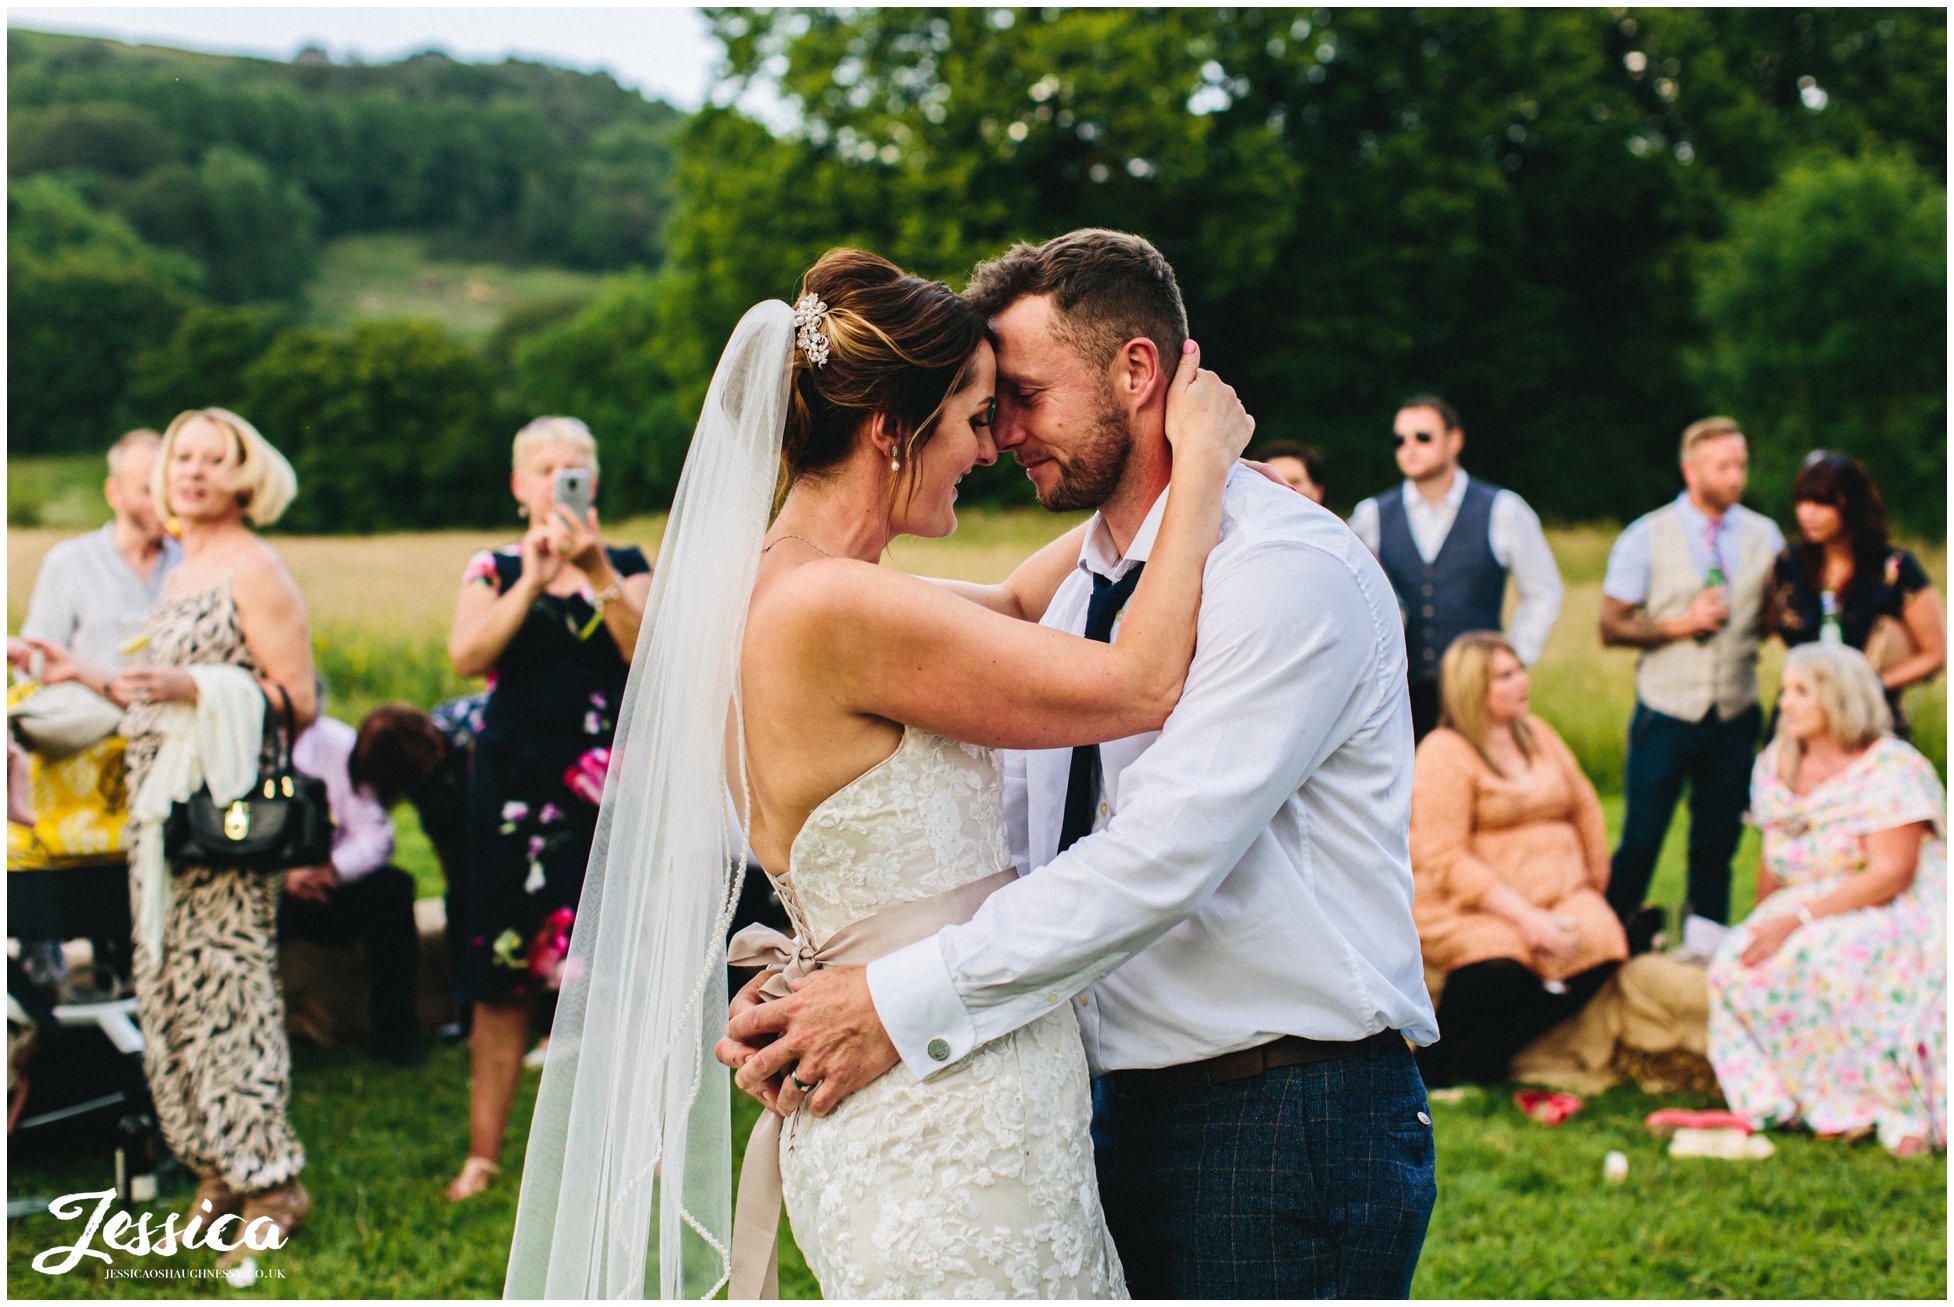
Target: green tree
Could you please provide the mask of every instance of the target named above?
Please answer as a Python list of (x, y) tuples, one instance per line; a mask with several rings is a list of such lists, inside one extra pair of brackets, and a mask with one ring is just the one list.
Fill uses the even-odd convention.
[(82, 168), (117, 177), (132, 177), (177, 154), (178, 144), (154, 115), (134, 105), (111, 102), (89, 102), (26, 110), (9, 117), (8, 172), (17, 177), (57, 168)]
[[(1520, 489), (1552, 516), (1628, 515), (1672, 488), (1674, 436), (1702, 407), (1683, 356), (1698, 339), (1692, 255), (1722, 232), (1727, 205), (1766, 187), (1789, 155), (1823, 141), (1856, 151), (1889, 140), (1938, 159), (1944, 140), (1944, 14), (1922, 11), (1223, 10), (708, 10), (732, 72), (722, 102), (753, 81), (775, 86), (799, 120), (771, 145), (710, 110), (680, 140), (679, 209), (670, 228), (672, 316), (710, 338), (747, 302), (780, 289), (825, 243), (864, 243), (918, 271), (952, 280), (1011, 241), (1093, 224), (1144, 232), (1173, 260), (1206, 354), (1240, 386), (1268, 433), (1298, 434), (1327, 449), (1340, 493), (1361, 494), (1396, 477), (1382, 431), (1395, 400), (1412, 389), (1439, 389), (1466, 412), (1473, 468)], [(1608, 452), (1610, 476), (1568, 476)]]
[(292, 460), (301, 490), (282, 524), (292, 530), (333, 533), (426, 528), (488, 521), (505, 492), (508, 439), (515, 427), (494, 402), (494, 379), (480, 357), (432, 323), (402, 319), (362, 322), (343, 334), (308, 328), (285, 332), (243, 373), (240, 411)]
[(131, 363), (126, 401), (133, 420), (160, 428), (175, 414), (189, 408), (216, 406), (238, 409), (248, 406), (243, 374), (268, 350), (285, 324), (285, 313), (277, 308), (261, 306), (231, 307), (200, 306), (186, 313), (166, 342), (159, 347), (142, 350)]
[(167, 335), (194, 301), (200, 270), (185, 257), (148, 246), (120, 219), (93, 211), (72, 188), (49, 176), (11, 183), (8, 198), (9, 431), (11, 447), (24, 453), (99, 449), (116, 418), (133, 356)]
[(611, 513), (642, 511), (670, 500), (682, 467), (696, 407), (704, 393), (679, 388), (677, 377), (693, 375), (696, 360), (689, 357), (674, 370), (673, 361), (661, 356), (660, 343), (672, 335), (663, 318), (661, 283), (651, 276), (635, 275), (620, 278), (572, 317), (526, 337), (514, 346), (517, 401), (525, 418), (548, 414), (574, 415), (588, 424), (600, 445), (602, 505)]
[(1806, 452), (1817, 447), (1840, 449), (1869, 465), (1896, 519), (1930, 537), (1946, 534), (1946, 190), (1902, 153), (1879, 153), (1855, 159), (1822, 156), (1792, 167), (1774, 189), (1734, 212), (1728, 238), (1704, 253), (1698, 305), (1710, 342), (1694, 359), (1696, 374), (1713, 408), (1735, 414), (1752, 433), (1755, 492), (1773, 512), (1787, 509), (1789, 486)]
[(280, 181), (261, 161), (234, 149), (216, 147), (204, 156), (198, 178), (208, 216), (204, 255), (210, 296), (226, 303), (294, 296), (311, 276), (315, 265), (317, 209), (297, 186)]

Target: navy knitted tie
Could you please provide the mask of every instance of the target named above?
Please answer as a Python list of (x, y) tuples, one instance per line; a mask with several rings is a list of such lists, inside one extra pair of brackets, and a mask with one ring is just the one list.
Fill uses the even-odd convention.
[[(1101, 784), (1101, 759), (1097, 743), (1073, 748), (1058, 851), (1062, 852), (1092, 830)], [(1139, 561), (1117, 583), (1095, 572), (1093, 592), (1088, 607), (1085, 638), (1110, 643), (1113, 623), (1137, 585), (1145, 563)]]

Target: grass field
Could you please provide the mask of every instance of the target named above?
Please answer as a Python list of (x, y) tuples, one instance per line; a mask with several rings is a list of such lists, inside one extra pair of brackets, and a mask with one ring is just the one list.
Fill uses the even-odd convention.
[[(1848, 1148), (1795, 1135), (1776, 1136), (1777, 1156), (1755, 1164), (1669, 1159), (1639, 1123), (1658, 1102), (1626, 1087), (1600, 1097), (1558, 1131), (1528, 1123), (1501, 1088), (1434, 1106), (1441, 1194), (1414, 1291), (1418, 1297), (1945, 1297), (1947, 1169), (1944, 1156), (1899, 1163), (1875, 1147)], [(191, 1293), (313, 1297), (492, 1297), (500, 1292), (534, 1074), (525, 1082), (501, 1180), (482, 1200), (452, 1208), (438, 1194), (465, 1150), (466, 1052), (448, 1044), (420, 1072), (393, 1070), (348, 1049), (296, 1051), (294, 1120), (309, 1149), (316, 1219), (275, 1264), (288, 1276), (244, 1292), (191, 1285)], [(309, 600), (320, 664), (333, 682), (335, 715), (355, 720), (374, 701), (395, 696), (426, 703), (465, 688), (442, 657), (452, 598), (465, 558), (503, 535), (459, 532), (355, 539), (275, 538)], [(1602, 787), (1611, 832), (1618, 829), (1621, 738), (1632, 697), (1632, 656), (1599, 648), (1593, 636), (1610, 527), (1551, 532), (1569, 589), (1565, 612), (1535, 679), (1535, 707), (1566, 734)], [(972, 512), (950, 542), (899, 541), (892, 561), (923, 573), (991, 580), (1062, 524), (1040, 514)], [(8, 1290), (21, 1297), (181, 1297), (182, 1281), (101, 1280), (93, 1271), (50, 1280), (28, 1268), (35, 1252), (67, 1240), (64, 1225), (45, 1215), (9, 1223)], [(8, 1196), (50, 1196), (108, 1184), (106, 1158), (93, 1156), (11, 1168)], [(9, 530), (9, 622), (17, 626), (39, 558), (53, 539), (100, 520), (98, 515), (56, 529)], [(1945, 771), (1945, 691), (1941, 682), (1913, 697), (1917, 736)], [(399, 853), (427, 893), (439, 893), (439, 875), (423, 837), (403, 810)], [(1651, 896), (1672, 905), (1680, 896), (1684, 820), (1676, 821)], [(813, 1297), (814, 1285), (784, 1234), (783, 1296)], [(1748, 831), (1733, 884), (1736, 911), (1749, 908), (1757, 847)], [(652, 516), (613, 523), (611, 539), (655, 546), (663, 522)], [(1627, 1183), (1604, 1184), (1600, 1160), (1612, 1148), (1631, 1158)], [(119, 1265), (208, 1267), (208, 1253)], [(1921, 551), (1945, 594), (1945, 548)]]
[(512, 308), (538, 300), (590, 297), (603, 282), (603, 276), (556, 267), (449, 261), (425, 258), (426, 239), (416, 234), (373, 234), (339, 238), (324, 246), (317, 273), (308, 287), (310, 323), (341, 330), (360, 318), (409, 317), (434, 319), (463, 339), (476, 340), (490, 332)]
[[(513, 532), (456, 531), (362, 537), (273, 537), (308, 600), (320, 666), (333, 690), (335, 715), (355, 718), (374, 702), (397, 697), (427, 704), (467, 688), (448, 668), (444, 651), (458, 579), (471, 552), (512, 539)], [(1601, 648), (1596, 634), (1601, 600), (1599, 587), (1615, 527), (1597, 525), (1550, 530), (1549, 537), (1567, 585), (1563, 611), (1533, 679), (1533, 709), (1558, 728), (1604, 793), (1620, 787), (1626, 725), (1633, 702), (1633, 651)], [(902, 538), (890, 550), (893, 565), (922, 574), (981, 580), (996, 579), (1071, 521), (1032, 511), (975, 509), (965, 512), (957, 535), (939, 542)], [(8, 606), (10, 629), (18, 626), (40, 558), (56, 539), (104, 519), (100, 508), (63, 528), (9, 529)], [(1946, 679), (1941, 678), (1908, 697), (1915, 740), (1946, 776)], [(606, 519), (608, 539), (654, 550), (663, 530), (662, 516)], [(1909, 542), (1946, 596), (1947, 575), (1945, 543)], [(1767, 700), (1774, 698), (1782, 648), (1770, 640), (1763, 649), (1760, 674)], [(43, 460), (10, 460), (10, 471), (27, 484), (57, 484)]]

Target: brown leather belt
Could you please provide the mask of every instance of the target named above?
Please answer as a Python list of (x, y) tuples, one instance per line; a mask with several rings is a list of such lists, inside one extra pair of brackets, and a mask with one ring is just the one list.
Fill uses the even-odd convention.
[(1155, 1069), (1111, 1071), (1105, 1078), (1115, 1096), (1131, 1099), (1167, 1095), (1254, 1078), (1272, 1069), (1339, 1059), (1362, 1053), (1394, 1041), (1402, 1045), (1402, 1035), (1389, 1029), (1356, 1041), (1322, 1041), (1287, 1035), (1260, 1046), (1221, 1055), (1202, 1061)]

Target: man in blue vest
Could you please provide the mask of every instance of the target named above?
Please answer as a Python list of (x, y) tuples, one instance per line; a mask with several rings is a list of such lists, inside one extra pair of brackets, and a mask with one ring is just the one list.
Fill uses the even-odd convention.
[(1458, 464), (1465, 437), (1457, 411), (1436, 395), (1418, 395), (1402, 402), (1392, 424), (1397, 463), (1405, 478), (1401, 488), (1359, 502), (1348, 521), (1351, 529), (1379, 559), (1396, 592), (1405, 621), (1410, 695), (1415, 736), (1420, 740), (1438, 724), (1438, 668), (1446, 648), (1458, 635), (1470, 630), (1500, 630), (1507, 577), (1512, 574), (1519, 598), (1508, 637), (1519, 657), (1530, 667), (1541, 655), (1560, 609), (1563, 588), (1556, 563), (1534, 511), (1516, 493), (1469, 477)]

